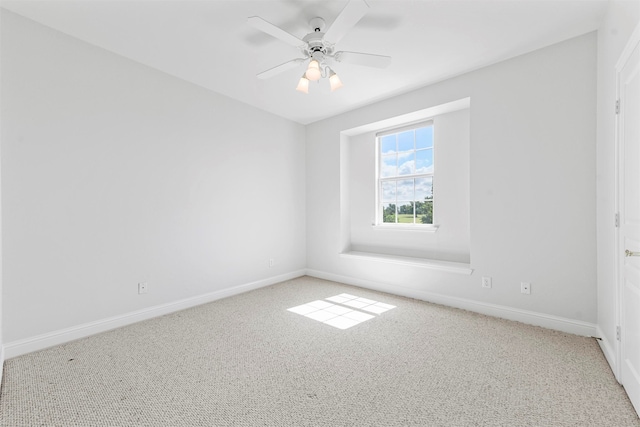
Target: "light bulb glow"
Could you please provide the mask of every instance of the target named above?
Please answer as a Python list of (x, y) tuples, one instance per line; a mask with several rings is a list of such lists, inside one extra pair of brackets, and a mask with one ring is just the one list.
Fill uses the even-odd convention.
[(320, 63), (316, 60), (314, 59), (310, 61), (308, 68), (305, 74), (306, 78), (311, 81), (316, 81), (320, 79), (321, 77), (321, 72), (319, 64)]
[(300, 79), (298, 85), (297, 84), (296, 90), (303, 93), (308, 94), (309, 82), (309, 80), (303, 75)]
[(335, 72), (331, 71), (331, 74), (329, 78), (330, 86), (332, 92), (342, 87), (344, 85), (343, 84), (338, 76)]

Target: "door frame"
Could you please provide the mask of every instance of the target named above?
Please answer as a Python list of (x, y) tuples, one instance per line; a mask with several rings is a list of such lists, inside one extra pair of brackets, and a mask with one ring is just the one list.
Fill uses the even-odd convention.
[[(623, 273), (621, 270), (621, 259), (623, 256), (620, 250), (621, 239), (620, 232), (620, 228), (616, 222), (615, 237), (614, 262), (615, 264), (615, 323), (622, 331), (625, 327), (622, 312), (623, 302), (622, 300), (624, 283), (622, 283)], [(616, 109), (615, 122), (615, 194), (614, 198), (615, 202), (615, 212), (617, 221), (621, 210), (621, 185), (620, 181), (621, 165), (622, 160), (621, 155), (620, 126), (621, 124), (620, 115)], [(621, 53), (615, 66), (616, 78), (615, 84), (616, 96), (616, 106), (620, 99), (620, 73), (630, 58), (632, 53), (637, 45), (640, 44), (640, 23), (635, 28)], [(615, 339), (615, 360), (614, 375), (617, 381), (621, 384), (622, 356), (622, 343), (620, 339)]]

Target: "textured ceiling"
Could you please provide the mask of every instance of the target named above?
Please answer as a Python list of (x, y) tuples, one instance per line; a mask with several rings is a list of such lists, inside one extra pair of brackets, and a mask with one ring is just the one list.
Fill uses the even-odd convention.
[(369, 12), (337, 43), (337, 49), (393, 56), (392, 64), (384, 70), (340, 63), (333, 67), (344, 83), (344, 87), (331, 94), (326, 79), (311, 84), (308, 95), (293, 90), (305, 68), (304, 64), (267, 80), (258, 80), (255, 74), (302, 55), (297, 49), (257, 30), (246, 23), (249, 16), (259, 16), (300, 38), (309, 32), (308, 20), (319, 15), (330, 25), (348, 1), (263, 0), (259, 1), (176, 0), (172, 1), (136, 0), (105, 1), (101, 0), (3, 0), (2, 7), (85, 41), (180, 78), (283, 117), (306, 124), (534, 50), (597, 29), (606, 7), (606, 0), (472, 0), (410, 1), (406, 0), (368, 1)]

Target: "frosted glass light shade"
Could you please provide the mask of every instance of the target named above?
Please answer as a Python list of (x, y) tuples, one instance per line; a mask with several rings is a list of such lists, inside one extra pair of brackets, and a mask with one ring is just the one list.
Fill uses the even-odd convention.
[(302, 92), (308, 95), (309, 81), (304, 74), (300, 79), (298, 84), (296, 88), (296, 90)]
[(332, 92), (338, 89), (343, 86), (343, 84), (340, 79), (336, 73), (332, 71), (332, 72), (329, 78), (330, 86)]
[(319, 62), (316, 60), (311, 60), (309, 64), (308, 68), (305, 74), (306, 78), (311, 81), (316, 81), (320, 79), (321, 77), (321, 71), (319, 66)]

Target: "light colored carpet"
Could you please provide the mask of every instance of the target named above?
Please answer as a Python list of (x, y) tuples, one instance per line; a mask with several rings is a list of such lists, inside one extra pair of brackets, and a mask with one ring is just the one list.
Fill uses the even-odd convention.
[[(1, 426), (458, 426), (640, 426), (640, 422), (624, 392), (616, 382), (595, 340), (308, 277), (286, 282), (6, 361), (0, 404)], [(346, 293), (397, 306), (345, 331), (286, 310), (292, 307)]]

